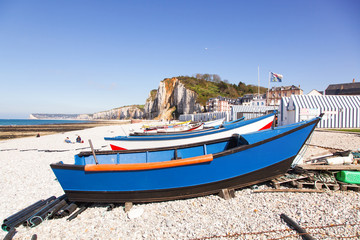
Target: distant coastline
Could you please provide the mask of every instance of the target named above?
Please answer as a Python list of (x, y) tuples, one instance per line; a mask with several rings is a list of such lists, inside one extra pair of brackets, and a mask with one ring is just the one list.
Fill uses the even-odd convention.
[(37, 119), (48, 120), (92, 120), (92, 119), (89, 114), (46, 114), (32, 113), (31, 115), (30, 113), (29, 119), (33, 120)]
[(81, 120), (74, 119), (70, 120), (68, 119), (0, 119), (0, 126), (20, 126), (37, 125), (41, 125), (60, 124), (64, 124), (81, 123), (85, 123), (92, 122), (94, 121), (86, 120)]

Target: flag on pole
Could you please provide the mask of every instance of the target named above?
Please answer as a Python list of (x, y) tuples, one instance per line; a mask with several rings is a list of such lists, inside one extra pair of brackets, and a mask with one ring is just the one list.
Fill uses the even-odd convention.
[(283, 75), (279, 74), (278, 74), (271, 72), (271, 82), (282, 82)]

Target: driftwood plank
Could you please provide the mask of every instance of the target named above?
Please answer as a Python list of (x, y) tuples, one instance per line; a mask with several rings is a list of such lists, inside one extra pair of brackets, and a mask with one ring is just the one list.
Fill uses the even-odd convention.
[(306, 170), (333, 170), (337, 171), (344, 170), (360, 170), (360, 165), (318, 165), (305, 164), (301, 165), (297, 165), (300, 167)]

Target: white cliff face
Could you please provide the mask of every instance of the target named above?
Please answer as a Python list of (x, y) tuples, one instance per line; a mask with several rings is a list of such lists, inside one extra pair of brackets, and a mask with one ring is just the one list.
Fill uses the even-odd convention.
[(155, 100), (157, 99), (153, 99), (151, 98), (151, 94), (150, 92), (148, 99), (146, 101), (144, 108), (144, 117), (147, 119), (151, 119), (157, 116), (158, 115), (154, 116), (156, 115), (153, 116), (152, 114), (154, 106)]
[(185, 87), (179, 80), (177, 83), (177, 87), (175, 87), (174, 92), (174, 103), (177, 108), (178, 112), (181, 114), (190, 114), (196, 112), (200, 112), (202, 111), (202, 107), (200, 104), (196, 103), (197, 95), (196, 93), (191, 90), (185, 88)]
[(185, 88), (185, 86), (176, 78), (171, 79), (166, 79), (161, 82), (157, 91), (157, 94), (153, 100), (150, 96), (145, 104), (145, 117), (148, 118), (171, 119), (171, 113), (176, 109), (178, 114), (192, 113), (196, 111), (200, 113), (203, 107), (200, 104), (196, 103), (197, 96), (195, 92)]
[(123, 107), (106, 111), (101, 112), (93, 114), (93, 119), (139, 119), (143, 118), (144, 114), (143, 110), (140, 109), (134, 106), (131, 106), (127, 107)]

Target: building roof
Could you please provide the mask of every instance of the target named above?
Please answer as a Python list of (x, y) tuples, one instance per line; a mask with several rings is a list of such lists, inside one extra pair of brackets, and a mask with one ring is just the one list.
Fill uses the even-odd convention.
[(271, 91), (275, 91), (286, 90), (302, 90), (298, 87), (293, 85), (289, 86), (287, 86), (273, 87), (269, 90)]
[(328, 86), (324, 93), (327, 95), (360, 95), (360, 82), (354, 82), (352, 83), (333, 84), (332, 84)]

